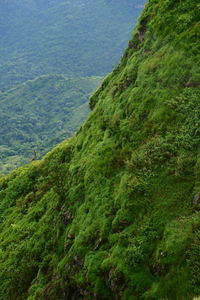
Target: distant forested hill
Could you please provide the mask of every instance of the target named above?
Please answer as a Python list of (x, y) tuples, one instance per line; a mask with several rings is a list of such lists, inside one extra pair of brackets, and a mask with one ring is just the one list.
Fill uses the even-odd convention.
[(64, 74), (68, 76), (101, 76), (107, 74), (114, 67), (111, 65), (117, 62), (130, 36), (131, 30), (141, 10), (141, 6), (147, 1), (143, 0), (61, 0), (57, 1), (47, 0), (1, 0), (0, 5), (0, 10), (1, 14), (0, 19), (0, 88), (3, 90), (17, 84), (44, 74), (54, 73), (57, 74)]
[(60, 75), (50, 75), (36, 78), (6, 92), (0, 94), (0, 173), (4, 173), (24, 163), (28, 163), (32, 156), (33, 150), (36, 150), (38, 159), (43, 154), (50, 150), (53, 146), (71, 135), (78, 128), (85, 118), (89, 110), (87, 101), (90, 94), (99, 85), (101, 78), (99, 77), (71, 79), (67, 79)]
[(29, 161), (32, 155), (33, 148), (39, 157), (49, 151), (51, 147), (73, 134), (86, 117), (88, 112), (87, 101), (91, 92), (96, 88), (102, 77), (110, 71), (118, 60), (130, 36), (131, 30), (146, 0), (56, 0), (0, 0), (0, 7), (0, 123), (0, 173), (4, 173)]

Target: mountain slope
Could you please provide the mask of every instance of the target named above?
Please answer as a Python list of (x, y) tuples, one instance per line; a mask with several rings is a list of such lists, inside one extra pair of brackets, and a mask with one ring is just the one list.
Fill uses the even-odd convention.
[(133, 25), (136, 21), (141, 9), (140, 5), (145, 3), (145, 0), (98, 0), (94, 1), (90, 0), (63, 0), (59, 1), (45, 0), (31, 0), (27, 1), (21, 0), (14, 0), (10, 1), (2, 0), (0, 4), (1, 13), (0, 28), (1, 39), (0, 42), (0, 66), (1, 70), (0, 79), (0, 89), (4, 89), (45, 74), (64, 74), (69, 77), (82, 76), (101, 76), (107, 74), (111, 69), (113, 64), (117, 62), (127, 42)]
[(17, 170), (10, 175), (1, 179), (0, 274), (1, 289), (0, 299), (53, 299), (123, 299), (127, 300), (142, 299), (192, 299), (200, 294), (199, 270), (200, 250), (200, 198), (199, 105), (200, 87), (199, 76), (200, 72), (198, 63), (200, 54), (199, 4), (195, 0), (172, 1), (150, 0), (147, 5), (133, 34), (132, 38), (119, 65), (104, 81), (101, 87), (91, 98), (90, 105), (93, 111), (74, 137), (55, 148), (41, 160)]
[(38, 158), (45, 154), (54, 146), (73, 134), (84, 120), (89, 112), (88, 103), (88, 99), (91, 92), (95, 90), (100, 83), (101, 77), (81, 78), (66, 78), (60, 75), (49, 75), (40, 77), (22, 84), (17, 87), (0, 94), (0, 113), (1, 117), (0, 122), (0, 173), (5, 173), (12, 169), (30, 161), (34, 149)]
[[(0, 102), (1, 106), (0, 111), (0, 174), (7, 173), (11, 170), (28, 162), (32, 156), (34, 148), (39, 158), (57, 144), (74, 132), (85, 118), (89, 109), (85, 106), (80, 107), (84, 98), (84, 103), (88, 94), (88, 83), (93, 81), (95, 89), (97, 81), (94, 77), (104, 74), (111, 70), (113, 64), (117, 61), (130, 34), (132, 25), (135, 22), (145, 0), (98, 0), (94, 1), (88, 0), (62, 0), (58, 1), (46, 0), (1, 0), (0, 5), (1, 16), (0, 21)], [(60, 74), (64, 74), (70, 84), (70, 91), (66, 92), (67, 84), (63, 86)], [(66, 102), (62, 97), (69, 98), (70, 93), (70, 105), (63, 107)], [(37, 79), (41, 76), (46, 76), (46, 80)], [(33, 83), (24, 83), (31, 79)], [(82, 91), (78, 91), (80, 84)], [(77, 77), (82, 79), (77, 81)]]

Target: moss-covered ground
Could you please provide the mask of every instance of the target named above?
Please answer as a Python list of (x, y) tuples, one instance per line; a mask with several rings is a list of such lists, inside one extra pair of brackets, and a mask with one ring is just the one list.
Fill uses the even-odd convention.
[(190, 300), (200, 295), (200, 106), (200, 71), (199, 67), (200, 55), (200, 6), (196, 0), (150, 0), (146, 6), (122, 59), (119, 65), (104, 81), (101, 87), (91, 98), (90, 105), (93, 111), (74, 137), (56, 147), (41, 160), (17, 170), (0, 180), (0, 284), (0, 299), (5, 300), (81, 299), (88, 300), (114, 299), (129, 300), (141, 299), (158, 300)]

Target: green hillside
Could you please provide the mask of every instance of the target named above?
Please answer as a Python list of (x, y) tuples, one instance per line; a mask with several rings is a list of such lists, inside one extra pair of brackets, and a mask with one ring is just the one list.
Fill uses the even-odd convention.
[(93, 111), (74, 137), (57, 146), (42, 159), (17, 170), (0, 180), (0, 209), (1, 213), (0, 236), (0, 300), (81, 300), (117, 300), (191, 300), (200, 296), (200, 141), (199, 137), (200, 119), (200, 70), (198, 62), (200, 61), (200, 11), (198, 1), (192, 0), (173, 1), (149, 0), (119, 65), (103, 82), (101, 86), (91, 99), (90, 104)]
[[(132, 28), (146, 0), (61, 0), (57, 1), (47, 0), (1, 0), (0, 5), (1, 16), (0, 21), (0, 126), (0, 174), (5, 173), (28, 162), (32, 158), (33, 149), (35, 149), (39, 158), (50, 150), (55, 145), (71, 135), (85, 119), (89, 110), (86, 104), (86, 99), (93, 89), (97, 87), (100, 76), (107, 74), (111, 69), (113, 64), (117, 62), (128, 39)], [(65, 85), (63, 76), (68, 78)], [(33, 81), (25, 83), (28, 79)], [(37, 78), (43, 76), (42, 80)]]
[(73, 134), (85, 119), (89, 111), (88, 104), (88, 99), (91, 92), (95, 90), (100, 83), (101, 77), (81, 78), (74, 79), (72, 78), (66, 78), (60, 75), (49, 75), (47, 76), (42, 76), (22, 84), (17, 87), (0, 94), (0, 173), (5, 173), (10, 170), (29, 162), (33, 155), (33, 151), (35, 150), (38, 158), (45, 154), (54, 146)]
[(131, 31), (141, 10), (140, 6), (146, 2), (146, 0), (63, 0), (56, 1), (48, 0), (1, 0), (0, 5), (1, 16), (0, 21), (0, 89), (4, 89), (45, 74), (64, 74), (69, 77), (82, 76), (101, 76), (106, 74), (112, 69), (112, 65), (117, 62), (130, 36)]

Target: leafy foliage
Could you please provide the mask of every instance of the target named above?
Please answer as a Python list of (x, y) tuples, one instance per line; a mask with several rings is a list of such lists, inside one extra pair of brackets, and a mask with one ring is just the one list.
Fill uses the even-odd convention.
[[(118, 67), (104, 80), (100, 88), (91, 98), (90, 104), (93, 111), (74, 137), (57, 146), (41, 160), (19, 169), (7, 176), (0, 179), (1, 226), (0, 231), (0, 280), (1, 284), (0, 299), (53, 299), (119, 299), (123, 300), (146, 299), (191, 300), (199, 295), (199, 272), (200, 186), (199, 119), (200, 103), (199, 66), (200, 46), (196, 38), (199, 34), (199, 6), (196, 0), (173, 1), (150, 0), (146, 6), (122, 59)], [(186, 20), (179, 27), (179, 19)]]

